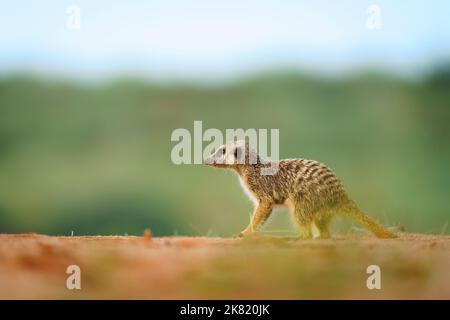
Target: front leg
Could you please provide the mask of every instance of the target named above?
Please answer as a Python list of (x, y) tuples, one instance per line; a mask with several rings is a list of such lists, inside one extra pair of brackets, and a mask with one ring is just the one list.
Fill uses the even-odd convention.
[(273, 208), (273, 204), (269, 202), (260, 202), (256, 207), (252, 216), (251, 222), (250, 223), (248, 227), (239, 234), (240, 237), (246, 237), (250, 236), (259, 230), (262, 225), (266, 222), (271, 213)]

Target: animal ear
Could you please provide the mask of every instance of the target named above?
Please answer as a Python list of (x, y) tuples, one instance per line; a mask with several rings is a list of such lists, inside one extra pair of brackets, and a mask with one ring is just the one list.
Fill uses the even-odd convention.
[(236, 160), (238, 164), (244, 164), (245, 162), (244, 156), (245, 152), (242, 147), (236, 147), (234, 150), (234, 157)]

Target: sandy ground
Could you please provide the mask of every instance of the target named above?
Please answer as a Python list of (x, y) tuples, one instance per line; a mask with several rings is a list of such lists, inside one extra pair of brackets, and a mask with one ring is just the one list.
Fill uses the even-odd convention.
[[(410, 299), (450, 299), (450, 236), (421, 235), (403, 233), (398, 240), (381, 240), (368, 235), (338, 237), (328, 240), (314, 240), (306, 241), (283, 237), (260, 237), (252, 239), (235, 239), (196, 237), (171, 237), (155, 238), (148, 234), (141, 236), (54, 237), (32, 234), (0, 235), (0, 298), (12, 299), (16, 298), (71, 299), (90, 298), (185, 299), (337, 299), (389, 299), (393, 298)], [(69, 265), (79, 265), (81, 272), (81, 290), (69, 290), (66, 286), (66, 270)], [(381, 269), (381, 290), (369, 290), (365, 284), (369, 275), (366, 270), (369, 265), (378, 265)]]

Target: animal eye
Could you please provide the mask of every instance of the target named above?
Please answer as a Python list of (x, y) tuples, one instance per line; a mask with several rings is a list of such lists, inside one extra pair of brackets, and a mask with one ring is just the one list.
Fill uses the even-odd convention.
[(226, 148), (222, 148), (222, 155), (225, 155), (226, 151)]

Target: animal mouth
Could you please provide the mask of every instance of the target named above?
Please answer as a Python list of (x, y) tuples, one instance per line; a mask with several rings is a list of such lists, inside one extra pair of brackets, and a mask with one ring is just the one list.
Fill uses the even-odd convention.
[(209, 158), (205, 159), (203, 161), (204, 166), (205, 165), (212, 166), (216, 165), (215, 164), (214, 160), (213, 160)]
[(203, 164), (212, 167), (220, 168), (224, 168), (228, 167), (228, 165), (223, 163), (217, 163), (212, 159), (211, 159), (208, 158), (203, 161)]

